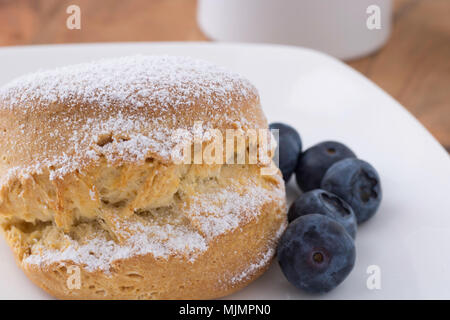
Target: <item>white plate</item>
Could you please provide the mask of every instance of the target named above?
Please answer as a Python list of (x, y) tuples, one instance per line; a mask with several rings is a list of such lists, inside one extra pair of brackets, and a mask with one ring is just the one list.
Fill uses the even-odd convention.
[[(377, 215), (359, 228), (356, 242), (357, 252), (356, 266), (344, 283), (330, 293), (319, 297), (306, 295), (299, 292), (285, 280), (276, 262), (266, 274), (246, 288), (230, 297), (244, 299), (282, 299), (315, 298), (359, 299), (450, 298), (450, 204), (448, 200), (450, 189), (450, 157), (433, 137), (400, 105), (371, 82), (339, 61), (315, 51), (281, 46), (191, 43), (138, 43), (21, 47), (0, 49), (0, 84), (26, 72), (105, 57), (129, 55), (129, 53), (187, 55), (206, 59), (228, 67), (247, 76), (260, 91), (263, 106), (269, 121), (284, 121), (296, 127), (301, 134), (305, 148), (327, 138), (347, 143), (360, 157), (372, 163), (381, 175), (384, 199)], [(0, 298), (37, 299), (50, 297), (30, 282), (14, 263), (13, 257), (5, 242), (0, 240)], [(380, 268), (381, 289), (370, 290), (367, 286), (367, 268), (373, 264)], [(292, 179), (288, 188), (289, 200), (293, 199), (299, 192)]]

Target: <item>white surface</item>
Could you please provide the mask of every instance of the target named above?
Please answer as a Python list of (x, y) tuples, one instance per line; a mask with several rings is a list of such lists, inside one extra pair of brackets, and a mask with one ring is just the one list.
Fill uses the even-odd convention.
[[(197, 20), (204, 33), (213, 39), (222, 41), (261, 42), (304, 46), (321, 51), (342, 59), (350, 59), (368, 54), (376, 50), (386, 42), (391, 30), (391, 0), (347, 0), (343, 1), (329, 0), (312, 1), (305, 0), (198, 0)], [(380, 29), (370, 29), (366, 26), (368, 20), (372, 26), (374, 15), (379, 13)]]
[[(356, 241), (357, 253), (356, 266), (345, 282), (329, 294), (317, 297), (302, 294), (287, 282), (275, 262), (267, 273), (248, 287), (229, 298), (280, 299), (315, 298), (359, 299), (450, 298), (450, 203), (447, 199), (450, 191), (450, 157), (434, 138), (399, 104), (368, 80), (337, 60), (310, 50), (277, 46), (218, 44), (108, 44), (61, 46), (23, 47), (0, 49), (0, 85), (25, 72), (100, 58), (140, 53), (187, 55), (203, 58), (226, 66), (247, 76), (260, 91), (263, 106), (269, 121), (284, 121), (299, 129), (305, 148), (322, 140), (332, 139), (346, 143), (362, 158), (373, 164), (381, 176), (384, 198), (377, 215), (359, 228)], [(30, 282), (15, 264), (11, 252), (2, 238), (0, 244), (0, 298), (32, 299), (49, 298), (46, 294)], [(378, 265), (381, 270), (381, 290), (369, 290), (366, 286), (368, 275), (366, 271), (369, 265)], [(293, 199), (299, 192), (292, 178), (288, 188), (289, 200)]]

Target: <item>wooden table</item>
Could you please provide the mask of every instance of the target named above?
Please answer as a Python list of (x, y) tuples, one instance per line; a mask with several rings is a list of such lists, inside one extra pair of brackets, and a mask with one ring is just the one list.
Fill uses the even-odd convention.
[[(4, 0), (0, 0), (0, 46), (83, 42), (122, 41), (192, 41), (207, 40), (196, 24), (196, 0)], [(368, 57), (347, 63), (371, 79), (400, 102), (425, 125), (440, 142), (450, 151), (450, 0), (394, 0), (394, 27), (390, 40), (384, 48)], [(70, 30), (66, 28), (66, 7), (72, 4), (80, 5), (82, 18), (81, 30)]]

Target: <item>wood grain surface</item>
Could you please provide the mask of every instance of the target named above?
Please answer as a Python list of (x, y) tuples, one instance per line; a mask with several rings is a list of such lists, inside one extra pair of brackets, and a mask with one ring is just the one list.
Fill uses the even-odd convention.
[[(207, 40), (196, 24), (196, 0), (42, 0), (0, 0), (0, 46), (63, 43), (118, 41), (197, 41)], [(394, 28), (388, 43), (382, 49), (368, 57), (347, 63), (366, 75), (400, 102), (450, 151), (450, 0), (394, 0)], [(81, 30), (70, 30), (66, 28), (66, 8), (72, 4), (80, 5), (82, 22)]]

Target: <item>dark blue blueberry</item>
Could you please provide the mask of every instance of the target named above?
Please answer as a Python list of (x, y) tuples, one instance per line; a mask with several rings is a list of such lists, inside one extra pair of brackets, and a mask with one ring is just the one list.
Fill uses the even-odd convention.
[(324, 293), (330, 291), (342, 282), (346, 278), (353, 268), (356, 254), (355, 251), (354, 241), (341, 225), (334, 220), (322, 214), (309, 214), (298, 218), (289, 225), (279, 242), (277, 252), (277, 258), (282, 271), (290, 283), (296, 287), (309, 293)]
[(355, 239), (357, 228), (357, 222), (356, 217), (350, 205), (336, 195), (321, 189), (317, 189), (301, 194), (292, 204), (288, 212), (288, 220), (290, 222), (301, 216), (316, 213), (323, 214), (333, 219), (344, 227), (351, 237)]
[(349, 148), (338, 142), (330, 141), (326, 141), (311, 147), (301, 154), (298, 160), (298, 164), (295, 171), (296, 175), (297, 184), (304, 192), (319, 188), (323, 177), (328, 168), (335, 163), (346, 158), (354, 158), (357, 156)]
[(382, 197), (382, 193), (379, 175), (375, 169), (368, 163), (359, 159), (346, 159), (336, 163), (328, 169), (322, 181), (322, 188), (337, 195), (346, 201), (353, 209), (358, 223), (364, 222), (373, 216), (376, 212), (380, 204)]
[(282, 173), (284, 181), (288, 182), (294, 171), (296, 167), (298, 158), (302, 148), (302, 144), (301, 139), (297, 131), (292, 127), (286, 124), (280, 123), (271, 123), (269, 126), (270, 129), (278, 129), (279, 137), (278, 145), (276, 152), (276, 157), (278, 154), (279, 163), (279, 167)]

